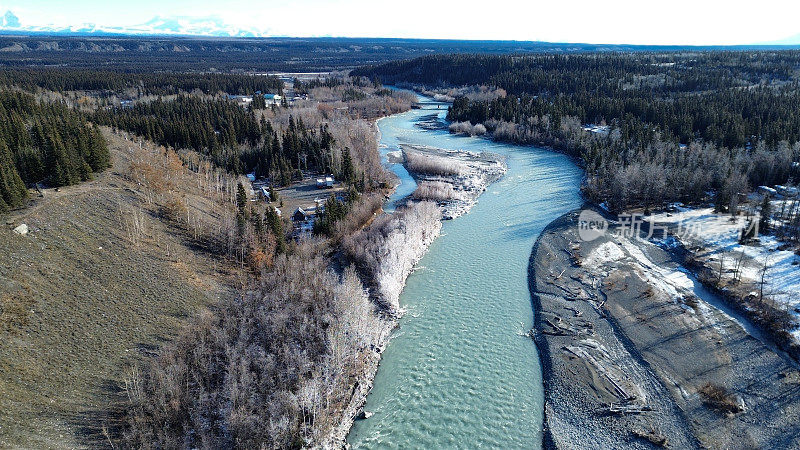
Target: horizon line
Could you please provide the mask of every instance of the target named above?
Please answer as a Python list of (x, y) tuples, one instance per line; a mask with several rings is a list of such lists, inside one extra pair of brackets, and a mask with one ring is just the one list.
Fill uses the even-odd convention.
[(0, 37), (30, 37), (51, 36), (68, 37), (147, 38), (173, 38), (223, 40), (315, 39), (389, 40), (451, 42), (469, 42), (478, 43), (482, 42), (503, 43), (566, 45), (624, 47), (687, 48), (751, 48), (756, 47), (790, 49), (800, 49), (800, 43), (772, 43), (768, 42), (743, 44), (648, 44), (626, 43), (546, 41), (540, 40), (490, 39), (438, 38), (374, 36), (284, 35), (236, 36), (221, 36), (197, 34), (169, 33), (132, 33), (105, 31), (91, 32), (85, 32), (65, 30), (42, 30), (0, 29)]

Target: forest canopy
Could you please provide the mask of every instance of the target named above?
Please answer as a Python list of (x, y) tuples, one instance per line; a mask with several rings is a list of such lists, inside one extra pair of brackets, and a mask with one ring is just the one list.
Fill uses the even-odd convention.
[(12, 69), (0, 71), (0, 86), (13, 86), (29, 91), (40, 89), (57, 92), (76, 91), (89, 91), (118, 95), (128, 93), (138, 95), (169, 95), (197, 91), (207, 94), (216, 94), (221, 92), (229, 94), (251, 94), (257, 91), (268, 93), (282, 93), (283, 81), (275, 76), (236, 74), (180, 73), (132, 73), (103, 70), (69, 69), (38, 69)]

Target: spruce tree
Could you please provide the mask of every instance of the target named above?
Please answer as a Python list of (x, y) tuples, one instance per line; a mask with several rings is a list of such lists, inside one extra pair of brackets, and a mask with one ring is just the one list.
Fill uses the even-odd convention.
[(11, 208), (20, 206), (27, 196), (27, 191), (25, 185), (14, 166), (10, 151), (4, 141), (0, 140), (0, 212), (4, 212)]
[(760, 213), (759, 224), (759, 228), (760, 232), (767, 232), (770, 227), (770, 221), (772, 213), (772, 209), (769, 195), (765, 195), (762, 201)]
[(276, 253), (284, 253), (286, 250), (286, 240), (284, 231), (282, 221), (276, 210), (271, 206), (267, 206), (265, 214), (265, 223), (275, 238), (276, 242)]
[(356, 181), (357, 177), (355, 167), (350, 153), (350, 149), (346, 147), (342, 152), (342, 162), (340, 174), (340, 177), (345, 183), (352, 184)]

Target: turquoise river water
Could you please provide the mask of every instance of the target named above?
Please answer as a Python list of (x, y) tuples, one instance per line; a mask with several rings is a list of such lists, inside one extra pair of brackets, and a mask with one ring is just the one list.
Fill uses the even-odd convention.
[[(382, 153), (393, 151), (403, 142), (452, 149), (495, 152), (507, 156), (509, 169), (505, 177), (490, 186), (470, 213), (444, 224), (441, 237), (436, 240), (409, 279), (399, 301), (407, 311), (385, 352), (365, 409), (375, 415), (357, 422), (347, 439), (352, 448), (536, 448), (540, 447), (543, 396), (540, 367), (535, 345), (525, 334), (532, 327), (533, 315), (527, 281), (528, 260), (535, 240), (545, 226), (560, 215), (581, 205), (579, 190), (581, 172), (567, 157), (547, 150), (496, 143), (484, 139), (450, 135), (446, 130), (423, 129), (416, 124), (436, 118), (443, 122), (447, 106), (422, 97), (423, 108), (379, 120)], [(392, 200), (402, 198), (416, 187), (400, 164), (391, 167), (402, 181)]]

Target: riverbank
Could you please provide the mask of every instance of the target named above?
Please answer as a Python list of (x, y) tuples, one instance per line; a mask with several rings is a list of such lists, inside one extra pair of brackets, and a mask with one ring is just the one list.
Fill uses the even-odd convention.
[(453, 218), (457, 208), (458, 215), (467, 213), (477, 202), (477, 197), (492, 183), (499, 179), (505, 171), (505, 165), (499, 162), (499, 158), (483, 158), (479, 155), (466, 152), (450, 152), (438, 149), (426, 149), (443, 160), (462, 167), (461, 176), (445, 178), (465, 194), (457, 200), (437, 203), (425, 200), (414, 202), (399, 208), (395, 212), (378, 217), (371, 225), (343, 242), (343, 250), (352, 259), (371, 282), (369, 287), (371, 296), (382, 319), (377, 341), (373, 343), (370, 357), (365, 361), (363, 370), (357, 377), (354, 389), (341, 423), (320, 447), (324, 448), (341, 448), (355, 420), (366, 417), (364, 406), (379, 366), (382, 354), (391, 338), (392, 334), (404, 312), (398, 300), (408, 277), (441, 232), (442, 220)]
[(800, 387), (800, 375), (791, 363), (747, 332), (737, 320), (713, 307), (713, 295), (683, 270), (669, 253), (649, 242), (606, 235), (587, 243), (578, 238), (577, 212), (572, 212), (551, 223), (534, 245), (529, 267), (529, 281), (535, 313), (534, 335), (542, 363), (545, 394), (544, 443), (547, 448), (569, 448), (585, 446), (644, 448), (663, 446), (686, 448), (793, 447), (800, 443), (794, 425), (800, 417), (800, 402), (793, 393)]

